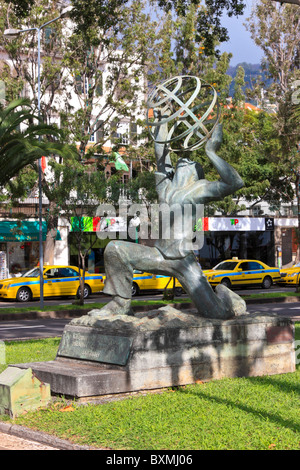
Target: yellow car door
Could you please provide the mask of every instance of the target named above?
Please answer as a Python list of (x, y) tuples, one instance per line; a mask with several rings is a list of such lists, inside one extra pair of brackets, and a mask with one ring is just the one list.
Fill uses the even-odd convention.
[(242, 269), (241, 278), (240, 284), (242, 285), (261, 284), (263, 275), (261, 267), (262, 268), (260, 264), (254, 261), (247, 261), (241, 263), (238, 268)]
[(56, 282), (57, 282), (57, 290), (59, 290), (61, 294), (59, 295), (76, 295), (80, 284), (79, 275), (79, 273), (74, 269), (70, 267), (61, 267), (59, 268), (58, 269), (58, 274)]
[(62, 295), (58, 268), (52, 267), (54, 268), (46, 269), (44, 272), (44, 295), (47, 296), (53, 296)]

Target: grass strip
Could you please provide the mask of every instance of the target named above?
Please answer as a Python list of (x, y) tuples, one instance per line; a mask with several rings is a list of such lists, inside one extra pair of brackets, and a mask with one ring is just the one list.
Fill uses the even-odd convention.
[[(73, 304), (65, 305), (44, 306), (44, 309), (29, 307), (9, 307), (0, 309), (0, 314), (22, 313), (31, 312), (37, 312), (58, 311), (80, 309), (84, 310), (97, 308), (101, 308), (106, 304), (101, 302), (95, 302), (82, 305)], [(300, 293), (292, 291), (294, 292), (271, 292), (259, 294), (251, 294), (241, 295), (246, 301), (252, 299), (257, 299), (258, 301), (261, 299), (282, 298), (283, 299), (287, 297), (300, 297)], [(179, 299), (177, 298), (173, 300), (164, 300), (160, 299), (154, 300), (133, 300), (132, 303), (133, 306), (157, 305), (165, 305), (175, 303), (184, 303), (191, 302), (191, 299), (182, 297)]]
[[(98, 302), (81, 305), (74, 304), (64, 305), (44, 306), (44, 309), (29, 307), (9, 307), (0, 309), (0, 314), (22, 313), (35, 312), (59, 311), (79, 309), (86, 310), (90, 310), (96, 308), (101, 308), (107, 303)], [(191, 300), (187, 298), (180, 298), (182, 299), (166, 300), (159, 299), (155, 300), (133, 300), (132, 303), (133, 306), (156, 305), (166, 305), (166, 304), (191, 302)]]
[[(102, 404), (89, 404), (81, 405), (75, 402), (67, 405), (62, 401), (57, 401), (47, 408), (20, 416), (14, 422), (79, 444), (111, 449), (147, 450), (200, 450), (300, 450), (300, 418), (299, 409), (300, 379), (300, 369), (298, 365), (296, 372), (280, 375), (246, 378), (231, 378), (168, 389), (160, 393), (151, 393), (135, 395), (125, 399)], [(33, 360), (51, 360), (55, 355), (60, 340), (53, 338), (44, 340), (33, 340), (21, 342), (6, 342), (8, 362), (25, 362)], [(296, 340), (300, 341), (300, 323), (295, 323)], [(1, 415), (0, 419), (9, 420)]]
[(276, 298), (295, 297), (300, 297), (300, 293), (294, 291), (292, 292), (270, 292), (259, 294), (247, 294), (240, 296), (243, 297), (245, 300), (249, 299), (258, 298), (256, 299), (272, 298)]

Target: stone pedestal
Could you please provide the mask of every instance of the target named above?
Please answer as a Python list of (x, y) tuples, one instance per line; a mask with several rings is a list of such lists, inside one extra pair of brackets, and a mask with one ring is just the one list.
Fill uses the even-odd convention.
[(217, 379), (225, 377), (256, 376), (287, 373), (295, 371), (294, 325), (289, 319), (271, 315), (249, 314), (229, 320), (209, 320), (197, 316), (195, 311), (183, 312), (167, 306), (150, 312), (137, 313), (133, 316), (115, 316), (96, 318), (88, 315), (71, 321), (65, 328), (55, 361), (41, 363), (19, 364), (18, 367), (31, 367), (39, 379), (50, 384), (52, 392), (75, 397), (86, 397), (167, 387)]
[(35, 410), (43, 406), (47, 405), (51, 398), (49, 385), (37, 379), (32, 372), (31, 367), (26, 370), (22, 368), (8, 367), (5, 371), (0, 374), (0, 414), (7, 414), (12, 418), (29, 411)]

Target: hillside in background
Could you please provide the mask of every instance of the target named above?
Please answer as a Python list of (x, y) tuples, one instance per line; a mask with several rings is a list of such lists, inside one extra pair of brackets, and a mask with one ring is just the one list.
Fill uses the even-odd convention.
[(233, 80), (230, 86), (230, 96), (233, 96), (234, 92), (234, 80), (238, 67), (242, 66), (245, 72), (245, 85), (244, 90), (253, 88), (253, 83), (259, 79), (263, 80), (265, 84), (265, 88), (269, 86), (272, 80), (267, 79), (265, 73), (262, 69), (261, 64), (252, 64), (243, 62), (238, 64), (235, 66), (230, 66), (227, 72), (233, 79)]

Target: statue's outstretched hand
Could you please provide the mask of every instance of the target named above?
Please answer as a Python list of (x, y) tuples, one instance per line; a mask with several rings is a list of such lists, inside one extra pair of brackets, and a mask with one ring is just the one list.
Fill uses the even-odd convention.
[(207, 151), (211, 151), (216, 152), (220, 147), (222, 142), (223, 134), (223, 129), (222, 124), (218, 124), (214, 130), (211, 137), (208, 140), (206, 144), (205, 149)]

